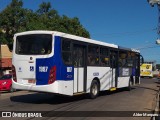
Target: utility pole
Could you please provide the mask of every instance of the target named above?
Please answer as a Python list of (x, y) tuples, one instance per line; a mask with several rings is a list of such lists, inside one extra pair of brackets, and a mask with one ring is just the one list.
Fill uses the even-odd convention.
[(151, 6), (152, 7), (154, 7), (156, 4), (158, 8), (158, 22), (157, 33), (159, 37), (156, 41), (156, 44), (160, 45), (160, 0), (147, 0), (148, 2)]

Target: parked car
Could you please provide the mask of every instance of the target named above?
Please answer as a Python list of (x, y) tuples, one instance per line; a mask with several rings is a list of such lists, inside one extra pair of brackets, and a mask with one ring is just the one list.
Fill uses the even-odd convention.
[(6, 91), (13, 92), (14, 90), (12, 87), (12, 75), (10, 74), (5, 74), (7, 75), (3, 75), (0, 79), (0, 91)]

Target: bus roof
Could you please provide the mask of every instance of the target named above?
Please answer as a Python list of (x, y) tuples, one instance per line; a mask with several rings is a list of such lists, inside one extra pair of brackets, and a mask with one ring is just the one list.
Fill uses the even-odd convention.
[(84, 42), (96, 44), (104, 46), (106, 46), (114, 48), (118, 48), (122, 50), (127, 50), (125, 49), (130, 50), (134, 52), (139, 52), (137, 53), (141, 52), (139, 50), (127, 48), (121, 47), (117, 45), (108, 43), (95, 40), (82, 37), (81, 37), (74, 35), (69, 34), (56, 31), (49, 31), (45, 30), (47, 31), (43, 30), (37, 30), (33, 31), (28, 31), (15, 34), (15, 36), (14, 37), (23, 35), (34, 34), (52, 34), (56, 36), (59, 36), (67, 38), (71, 38), (78, 41), (83, 41)]
[(32, 34), (52, 34), (56, 36), (61, 36), (62, 37), (69, 38), (79, 41), (83, 41), (84, 42), (96, 44), (104, 46), (106, 46), (114, 48), (118, 48), (118, 45), (108, 43), (95, 40), (86, 38), (73, 35), (65, 33), (54, 31), (47, 31), (41, 30), (38, 30), (34, 31), (28, 31), (15, 34), (15, 37), (18, 36)]
[(140, 53), (140, 51), (136, 49), (132, 48), (125, 48), (127, 47), (118, 46), (119, 49), (122, 50), (130, 51), (138, 53)]

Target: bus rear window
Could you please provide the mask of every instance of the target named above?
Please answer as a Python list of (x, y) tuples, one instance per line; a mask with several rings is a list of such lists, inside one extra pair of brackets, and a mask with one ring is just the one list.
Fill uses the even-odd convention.
[(16, 45), (16, 54), (27, 55), (41, 55), (50, 54), (52, 50), (52, 35), (46, 34), (30, 34), (32, 35), (27, 35), (17, 36)]

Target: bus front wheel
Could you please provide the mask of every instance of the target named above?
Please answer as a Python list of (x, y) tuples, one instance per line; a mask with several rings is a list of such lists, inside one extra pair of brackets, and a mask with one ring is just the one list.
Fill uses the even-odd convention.
[(99, 94), (99, 88), (100, 90), (99, 84), (97, 80), (93, 80), (91, 84), (90, 91), (90, 97), (91, 99), (95, 99)]

